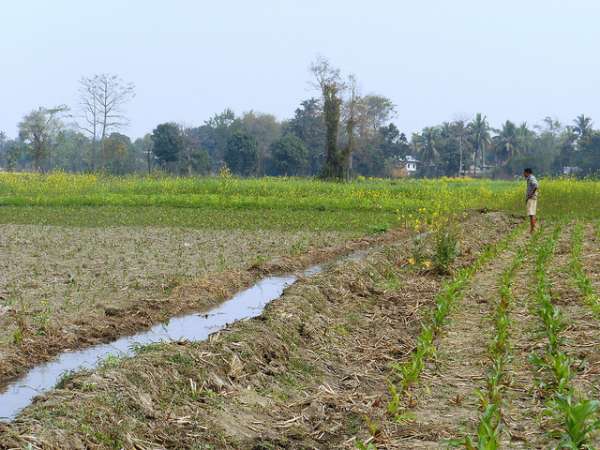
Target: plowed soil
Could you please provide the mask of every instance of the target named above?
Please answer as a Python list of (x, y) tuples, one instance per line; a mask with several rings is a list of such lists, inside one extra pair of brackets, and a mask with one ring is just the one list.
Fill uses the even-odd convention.
[[(369, 441), (381, 448), (415, 448), (405, 444), (407, 428), (385, 415), (391, 363), (407, 359), (444, 278), (432, 271), (415, 270), (408, 264), (411, 254), (410, 239), (403, 237), (372, 246), (363, 260), (342, 262), (316, 277), (298, 282), (270, 305), (260, 317), (232, 325), (203, 343), (175, 343), (148, 347), (132, 358), (106, 363), (99, 371), (69, 376), (59, 388), (42, 397), (10, 424), (0, 425), (1, 449), (28, 445), (47, 448), (355, 448), (358, 440)], [(464, 301), (475, 318), (450, 329), (439, 345), (449, 349), (439, 354), (439, 367), (458, 383), (463, 366), (450, 360), (461, 357), (452, 347), (453, 339), (464, 339), (464, 331), (472, 334), (463, 344), (481, 348), (485, 341), (470, 330), (482, 333), (488, 311), (485, 298), (493, 294), (494, 276), (509, 260), (506, 254), (481, 271)], [(499, 241), (515, 224), (515, 220), (497, 213), (473, 215), (463, 223), (463, 239), (455, 267), (469, 265), (485, 246)], [(476, 378), (484, 365), (472, 363), (467, 371)], [(477, 412), (476, 405), (465, 416), (467, 423)], [(432, 382), (433, 371), (425, 377)], [(476, 381), (466, 376), (465, 383)], [(469, 395), (465, 385), (463, 396)]]

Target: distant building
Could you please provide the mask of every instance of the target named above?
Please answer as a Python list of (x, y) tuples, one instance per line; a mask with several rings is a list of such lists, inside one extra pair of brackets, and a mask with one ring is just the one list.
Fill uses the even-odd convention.
[(397, 159), (391, 171), (391, 176), (395, 178), (400, 178), (414, 176), (418, 169), (419, 161), (411, 155), (407, 155), (406, 157)]
[(562, 171), (563, 175), (575, 175), (581, 171), (581, 168), (580, 168), (576, 166), (563, 166), (563, 167)]
[(496, 166), (492, 165), (485, 165), (482, 167), (479, 165), (475, 165), (471, 164), (471, 165), (463, 167), (461, 174), (461, 176), (474, 177), (478, 177), (482, 176), (487, 175), (493, 171)]
[(417, 159), (410, 155), (407, 155), (404, 160), (405, 166), (406, 169), (410, 176), (417, 172), (417, 165), (419, 162)]

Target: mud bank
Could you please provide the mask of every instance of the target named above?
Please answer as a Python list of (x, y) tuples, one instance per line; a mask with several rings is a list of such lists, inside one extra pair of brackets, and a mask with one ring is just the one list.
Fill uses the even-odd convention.
[(384, 234), (349, 240), (343, 244), (314, 248), (303, 254), (291, 257), (281, 257), (251, 266), (244, 270), (227, 270), (210, 274), (180, 285), (164, 288), (171, 291), (169, 295), (162, 297), (158, 295), (140, 299), (133, 304), (121, 307), (106, 307), (102, 316), (91, 315), (84, 311), (78, 315), (64, 317), (60, 323), (47, 325), (42, 334), (24, 322), (16, 309), (12, 308), (0, 310), (0, 315), (7, 316), (20, 326), (22, 333), (17, 343), (0, 346), (0, 389), (28, 369), (36, 365), (50, 360), (62, 351), (83, 349), (91, 346), (110, 342), (120, 337), (133, 334), (165, 321), (172, 317), (192, 312), (205, 312), (242, 290), (250, 286), (264, 276), (281, 274), (302, 270), (310, 266), (380, 243), (391, 242), (407, 234), (402, 231), (395, 230)]

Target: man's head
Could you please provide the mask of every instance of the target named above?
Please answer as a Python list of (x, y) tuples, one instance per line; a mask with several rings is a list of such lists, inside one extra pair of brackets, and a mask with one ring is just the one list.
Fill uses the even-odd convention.
[(533, 174), (533, 172), (531, 168), (525, 168), (523, 174), (525, 178), (526, 176), (526, 178)]

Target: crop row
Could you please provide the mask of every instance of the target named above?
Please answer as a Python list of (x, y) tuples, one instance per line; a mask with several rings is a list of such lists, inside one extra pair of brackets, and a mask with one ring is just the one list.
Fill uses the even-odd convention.
[(594, 289), (590, 279), (585, 272), (583, 264), (582, 257), (584, 234), (584, 229), (582, 223), (578, 222), (574, 227), (571, 239), (571, 250), (570, 271), (573, 281), (580, 291), (585, 302), (592, 311), (596, 317), (600, 319), (600, 300)]
[(553, 417), (558, 425), (560, 441), (559, 448), (579, 449), (587, 447), (591, 433), (600, 427), (597, 415), (600, 405), (598, 401), (586, 398), (584, 394), (575, 391), (572, 385), (573, 373), (573, 361), (562, 348), (563, 340), (563, 332), (568, 325), (557, 305), (553, 302), (547, 270), (548, 263), (552, 258), (561, 227), (557, 226), (550, 237), (542, 242), (536, 241), (537, 251), (535, 266), (535, 277), (536, 283), (534, 296), (537, 314), (542, 323), (545, 336), (547, 341), (545, 351), (541, 354), (531, 354), (531, 362), (543, 372), (550, 375), (549, 382), (541, 382), (540, 387), (547, 392), (549, 399), (547, 403), (546, 415)]
[(417, 339), (416, 346), (410, 357), (407, 361), (393, 364), (394, 379), (389, 384), (389, 390), (391, 398), (387, 406), (388, 413), (398, 420), (404, 420), (402, 397), (414, 383), (419, 379), (427, 359), (435, 354), (435, 348), (434, 341), (441, 331), (453, 306), (461, 299), (467, 285), (474, 275), (487, 263), (507, 248), (521, 228), (516, 228), (497, 244), (488, 246), (478, 257), (472, 265), (461, 269), (448, 281), (444, 284), (435, 299), (435, 305), (429, 317), (425, 322)]
[(503, 392), (506, 386), (510, 381), (506, 368), (510, 360), (510, 336), (511, 320), (510, 313), (513, 303), (512, 285), (516, 272), (523, 262), (525, 255), (524, 247), (519, 247), (511, 263), (502, 273), (500, 280), (499, 295), (493, 314), (494, 334), (488, 348), (491, 365), (487, 374), (485, 390), (479, 392), (482, 410), (477, 431), (477, 445), (470, 436), (466, 436), (464, 444), (468, 450), (481, 449), (491, 450), (499, 448), (501, 435)]

